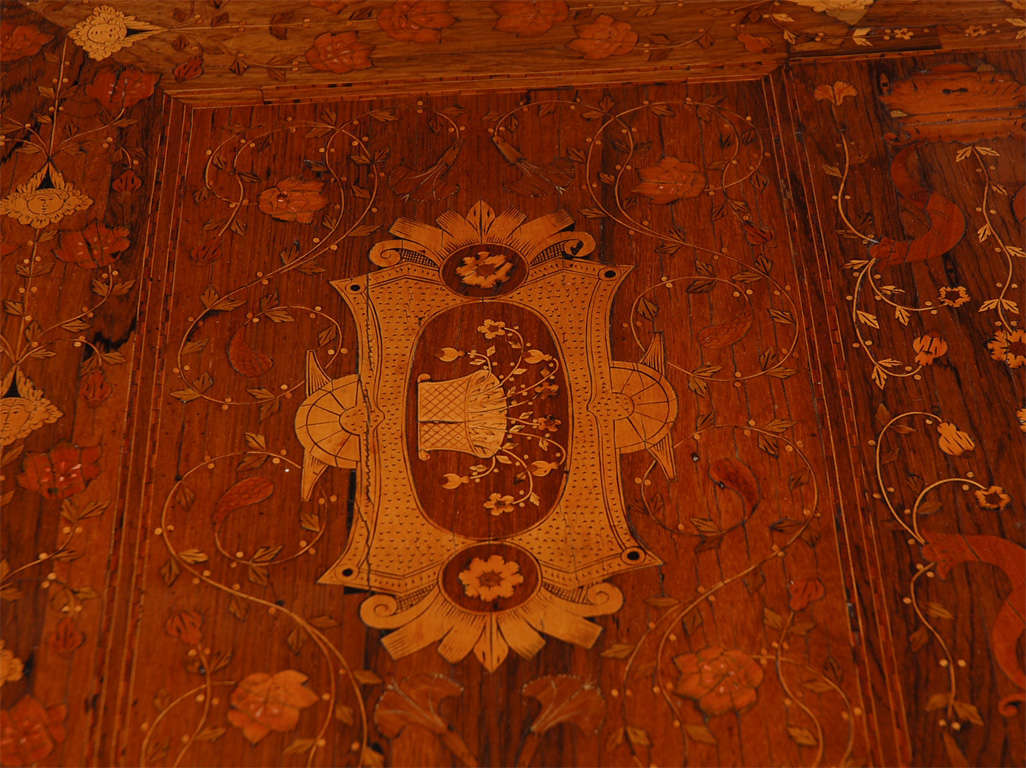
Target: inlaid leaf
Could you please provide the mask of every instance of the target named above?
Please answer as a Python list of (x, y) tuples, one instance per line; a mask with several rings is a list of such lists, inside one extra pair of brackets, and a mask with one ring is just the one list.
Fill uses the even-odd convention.
[(688, 737), (695, 741), (708, 744), (716, 744), (717, 741), (715, 737), (706, 725), (694, 723), (686, 723), (683, 727)]
[(631, 644), (616, 643), (605, 650), (599, 655), (605, 658), (623, 659), (628, 657), (633, 651), (635, 646)]
[(798, 744), (802, 746), (816, 746), (818, 742), (813, 734), (808, 729), (797, 727), (788, 727), (787, 730), (792, 739)]

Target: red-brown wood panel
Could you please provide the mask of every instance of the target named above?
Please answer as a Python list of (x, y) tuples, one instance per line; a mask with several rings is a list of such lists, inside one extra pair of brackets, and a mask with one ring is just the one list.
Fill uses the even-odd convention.
[(894, 680), (895, 720), (907, 731), (912, 761), (922, 765), (951, 764), (997, 765), (1023, 760), (1023, 527), (1024, 333), (1022, 329), (1024, 184), (1022, 56), (1019, 52), (968, 57), (933, 57), (874, 63), (796, 67), (788, 90), (794, 114), (803, 127), (799, 153), (808, 166), (804, 200), (818, 223), (816, 246), (830, 323), (836, 330), (837, 371), (847, 390), (833, 413), (847, 426), (860, 513), (852, 535), (861, 539), (869, 589), (863, 601), (888, 646), (881, 646), (883, 671)]

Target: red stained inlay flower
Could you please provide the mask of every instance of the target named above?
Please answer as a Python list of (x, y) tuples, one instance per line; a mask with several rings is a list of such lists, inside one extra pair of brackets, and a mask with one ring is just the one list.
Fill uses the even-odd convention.
[(638, 41), (638, 35), (627, 22), (617, 21), (607, 14), (600, 14), (592, 23), (576, 27), (577, 38), (567, 44), (570, 48), (582, 54), (589, 59), (603, 59), (612, 56), (624, 55), (632, 51)]
[(204, 74), (204, 61), (202, 55), (198, 55), (190, 58), (172, 70), (172, 74), (177, 82), (186, 82), (197, 78)]
[(398, 0), (390, 6), (382, 9), (378, 12), (377, 19), (379, 27), (391, 37), (399, 41), (423, 43), (438, 43), (441, 39), (441, 31), (455, 23), (456, 19), (449, 12), (449, 0)]
[(706, 185), (706, 179), (696, 164), (665, 156), (659, 163), (639, 170), (642, 181), (633, 191), (649, 198), (657, 204), (668, 204), (684, 198), (693, 198), (700, 194)]
[(59, 246), (53, 253), (59, 260), (88, 269), (107, 266), (117, 261), (117, 254), (126, 250), (130, 245), (127, 228), (117, 227), (109, 228), (96, 221), (81, 230), (64, 232), (60, 235)]
[(209, 264), (214, 262), (221, 258), (222, 254), (222, 247), (220, 238), (212, 237), (207, 239), (198, 246), (189, 251), (189, 258), (193, 261), (199, 264)]
[(117, 71), (108, 67), (98, 72), (91, 83), (85, 87), (85, 93), (97, 101), (109, 112), (116, 113), (130, 108), (141, 101), (150, 97), (159, 78), (159, 74), (146, 72), (130, 67)]
[(69, 658), (85, 641), (85, 635), (81, 630), (75, 620), (70, 617), (64, 617), (58, 624), (50, 638), (50, 645), (57, 654)]
[(285, 732), (293, 729), (297, 724), (301, 709), (311, 706), (318, 701), (318, 696), (304, 685), (307, 676), (295, 670), (286, 670), (272, 675), (265, 673), (252, 674), (243, 679), (231, 695), (232, 708), (227, 715), (232, 724), (241, 729), (246, 739), (252, 743), (257, 743), (272, 731)]
[(322, 193), (323, 183), (319, 181), (288, 178), (265, 190), (259, 196), (259, 209), (274, 218), (284, 221), (292, 221), (307, 224), (312, 222), (314, 213), (327, 205), (328, 200)]
[(789, 606), (792, 611), (798, 612), (804, 609), (811, 603), (822, 598), (825, 594), (825, 587), (819, 578), (814, 577), (793, 580), (789, 587), (790, 597)]
[(528, 37), (542, 35), (558, 23), (568, 19), (569, 9), (565, 0), (499, 0), (491, 4), (491, 9), (500, 16), (494, 27), (498, 31), (515, 34), (520, 37)]
[(1016, 368), (1026, 364), (1026, 330), (1017, 330), (1009, 332), (1004, 330), (998, 330), (994, 337), (987, 345), (994, 360), (1002, 361), (1011, 368)]
[(96, 408), (108, 399), (113, 393), (114, 389), (105, 376), (102, 370), (94, 370), (83, 377), (79, 387), (79, 392), (88, 407)]
[(142, 184), (142, 180), (133, 170), (128, 170), (117, 177), (112, 184), (112, 189), (122, 194), (128, 194), (141, 188)]
[(674, 660), (681, 674), (676, 686), (676, 692), (681, 696), (695, 700), (702, 711), (708, 715), (721, 715), (732, 711), (739, 712), (756, 702), (756, 690), (763, 680), (763, 669), (749, 655), (737, 650), (727, 650), (721, 647), (709, 647), (699, 652), (678, 656)]
[(10, 22), (1, 22), (0, 27), (0, 62), (8, 62), (34, 55), (40, 51), (41, 47), (52, 40), (54, 36), (41, 32), (35, 25), (20, 25)]
[(4, 766), (25, 766), (40, 762), (50, 756), (58, 744), (64, 741), (65, 737), (64, 721), (66, 717), (66, 707), (60, 706), (45, 708), (32, 696), (26, 696), (8, 710), (0, 712), (0, 756)]
[(177, 612), (168, 619), (165, 624), (165, 630), (168, 635), (179, 640), (189, 646), (196, 646), (201, 642), (202, 638), (201, 628), (202, 624), (202, 616), (197, 612), (187, 610)]
[(23, 471), (18, 478), (19, 484), (28, 490), (37, 492), (47, 498), (56, 499), (65, 499), (83, 491), (93, 479), (101, 473), (98, 464), (100, 453), (100, 446), (80, 448), (68, 443), (62, 443), (45, 453), (29, 453), (23, 461)]
[(305, 54), (308, 62), (314, 69), (342, 74), (355, 70), (366, 69), (372, 66), (370, 54), (374, 47), (360, 42), (356, 32), (343, 32), (338, 34), (324, 33), (315, 38), (313, 45)]
[(939, 334), (933, 332), (929, 332), (917, 337), (913, 341), (913, 348), (916, 353), (914, 360), (918, 365), (923, 366), (930, 365), (937, 359), (945, 355), (948, 350), (948, 345)]
[(1003, 509), (1009, 505), (1011, 498), (1002, 487), (993, 485), (984, 490), (980, 489), (974, 492), (978, 505), (984, 509), (999, 510)]

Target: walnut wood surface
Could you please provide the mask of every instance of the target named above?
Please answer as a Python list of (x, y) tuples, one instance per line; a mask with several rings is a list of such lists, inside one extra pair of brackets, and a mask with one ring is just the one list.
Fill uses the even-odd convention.
[[(870, 765), (1014, 765), (1023, 763), (1024, 464), (1026, 333), (1020, 327), (1026, 206), (1021, 49), (981, 51), (1020, 33), (1017, 3), (941, 4), (927, 18), (914, 3), (579, 4), (546, 3), (548, 29), (518, 36), (520, 4), (430, 3), (420, 39), (396, 40), (398, 3), (274, 4), (255, 2), (4, 6), (0, 418), (3, 526), (0, 756), (4, 765)], [(351, 30), (375, 49), (368, 66), (344, 73), (315, 68), (314, 39)], [(626, 23), (639, 35), (623, 52), (591, 57), (584, 26)], [(283, 73), (232, 62), (276, 55), (308, 62)], [(505, 84), (491, 82), (499, 40), (508, 45)], [(351, 97), (329, 88), (350, 76)], [(708, 40), (677, 40), (692, 27)]]

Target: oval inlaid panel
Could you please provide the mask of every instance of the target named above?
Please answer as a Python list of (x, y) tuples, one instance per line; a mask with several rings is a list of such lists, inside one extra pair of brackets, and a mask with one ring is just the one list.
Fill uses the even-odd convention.
[(481, 539), (513, 535), (540, 521), (557, 503), (563, 487), (570, 430), (569, 397), (556, 342), (543, 322), (528, 309), (505, 302), (482, 302), (455, 307), (431, 319), (423, 330), (414, 353), (407, 394), (407, 450), (413, 480), (422, 509), (435, 522), (463, 536)]

